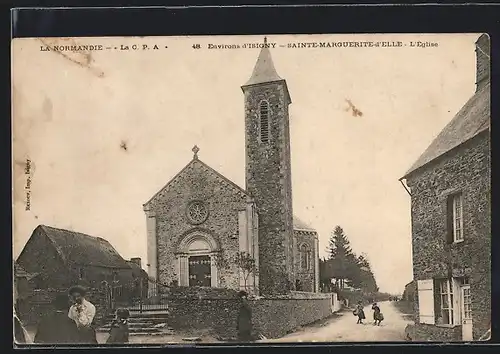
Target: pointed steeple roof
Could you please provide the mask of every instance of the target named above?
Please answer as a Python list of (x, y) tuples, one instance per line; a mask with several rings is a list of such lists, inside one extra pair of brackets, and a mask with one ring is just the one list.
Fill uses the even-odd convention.
[(260, 53), (255, 66), (252, 74), (249, 80), (242, 86), (246, 86), (264, 83), (268, 82), (279, 81), (283, 80), (278, 74), (274, 66), (268, 44), (267, 43), (267, 38), (264, 38), (264, 45)]

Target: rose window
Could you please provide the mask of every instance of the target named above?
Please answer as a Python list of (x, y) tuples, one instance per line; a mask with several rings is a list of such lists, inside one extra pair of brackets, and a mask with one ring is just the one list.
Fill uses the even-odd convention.
[(187, 216), (191, 223), (196, 224), (200, 224), (204, 222), (207, 218), (208, 216), (208, 210), (205, 205), (205, 204), (199, 201), (196, 201), (191, 203), (188, 207), (187, 212)]

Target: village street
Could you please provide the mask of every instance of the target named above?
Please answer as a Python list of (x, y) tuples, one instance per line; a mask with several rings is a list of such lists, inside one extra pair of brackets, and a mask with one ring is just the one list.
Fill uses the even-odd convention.
[(357, 318), (352, 313), (347, 311), (340, 314), (340, 318), (333, 318), (322, 325), (306, 327), (302, 330), (277, 339), (260, 340), (260, 342), (347, 342), (374, 341), (374, 342), (383, 341), (404, 341), (404, 332), (406, 325), (413, 322), (405, 319), (404, 317), (391, 302), (381, 302), (379, 305), (385, 319), (380, 326), (373, 326), (373, 312), (370, 305), (365, 308), (365, 312), (366, 318), (363, 325), (356, 324)]
[[(303, 342), (350, 342), (373, 341), (377, 342), (384, 341), (404, 341), (404, 330), (407, 324), (413, 323), (409, 320), (406, 320), (404, 315), (399, 312), (391, 302), (381, 302), (379, 305), (383, 314), (385, 319), (380, 326), (373, 326), (371, 305), (365, 308), (365, 312), (366, 318), (363, 325), (356, 324), (357, 318), (349, 310), (339, 313), (340, 317), (336, 316), (320, 324), (308, 326), (296, 332), (277, 339), (269, 339), (257, 341), (264, 343)], [(186, 343), (185, 337), (199, 338), (194, 342), (203, 343), (213, 343), (220, 342), (206, 333), (197, 332), (189, 334), (164, 335), (140, 336), (130, 336), (130, 343), (170, 344), (181, 343)], [(97, 337), (99, 343), (105, 343), (109, 333), (98, 332)], [(29, 328), (28, 331), (33, 338), (35, 328)]]

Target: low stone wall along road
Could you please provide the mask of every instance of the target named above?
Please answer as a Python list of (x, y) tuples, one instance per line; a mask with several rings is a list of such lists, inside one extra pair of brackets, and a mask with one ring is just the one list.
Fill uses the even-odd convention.
[(364, 341), (371, 342), (405, 341), (404, 330), (407, 325), (413, 323), (405, 318), (396, 308), (391, 302), (383, 302), (378, 304), (385, 318), (380, 326), (373, 326), (373, 312), (370, 305), (365, 308), (365, 312), (366, 318), (363, 325), (356, 323), (358, 318), (354, 316), (351, 311), (342, 312), (340, 318), (333, 318), (319, 326), (314, 326), (306, 327), (301, 330), (278, 339), (272, 339), (262, 340), (259, 342), (360, 342)]

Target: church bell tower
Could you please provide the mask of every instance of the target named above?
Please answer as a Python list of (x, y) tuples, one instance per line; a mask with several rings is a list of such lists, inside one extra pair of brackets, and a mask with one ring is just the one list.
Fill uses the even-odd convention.
[(261, 294), (283, 294), (289, 291), (294, 283), (293, 258), (293, 224), (289, 117), (289, 107), (291, 100), (286, 81), (277, 74), (271, 56), (267, 39), (265, 39), (250, 79), (242, 87), (244, 95), (245, 115), (246, 177), (246, 189), (254, 199), (258, 209), (259, 221), (259, 286)]

